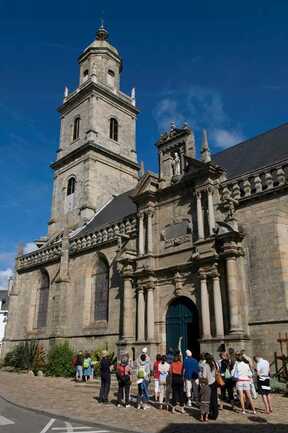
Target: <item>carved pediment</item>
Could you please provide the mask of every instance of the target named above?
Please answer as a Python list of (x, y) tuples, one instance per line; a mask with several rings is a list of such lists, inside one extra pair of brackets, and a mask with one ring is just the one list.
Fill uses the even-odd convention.
[(132, 199), (147, 192), (150, 193), (154, 193), (158, 191), (159, 187), (159, 179), (157, 175), (148, 171), (142, 176), (135, 189), (131, 195)]

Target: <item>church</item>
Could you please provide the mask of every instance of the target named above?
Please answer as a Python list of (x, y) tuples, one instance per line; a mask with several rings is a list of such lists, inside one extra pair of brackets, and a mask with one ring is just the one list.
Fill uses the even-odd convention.
[(134, 88), (129, 96), (119, 89), (123, 62), (117, 49), (110, 44), (107, 31), (102, 24), (97, 32), (96, 38), (79, 56), (80, 77), (77, 89), (71, 92), (65, 87), (63, 104), (58, 109), (61, 118), (60, 141), (55, 160), (51, 165), (53, 172), (53, 191), (48, 233), (37, 241), (37, 250), (27, 254), (18, 250), (14, 281), (9, 294), (9, 309), (5, 340), (5, 352), (21, 341), (35, 338), (47, 347), (67, 339), (75, 349), (90, 350), (104, 347), (116, 353), (127, 350), (134, 359), (145, 345), (153, 355), (177, 347), (181, 336), (183, 350), (189, 348), (197, 357), (202, 350), (216, 353), (220, 344), (239, 349), (244, 348), (251, 354), (258, 352), (271, 360), (277, 348), (278, 333), (288, 329), (288, 123), (215, 154), (211, 154), (206, 130), (199, 146), (200, 157), (196, 159), (196, 145), (193, 130), (187, 125), (172, 125), (158, 140), (155, 147), (159, 163), (159, 173), (146, 172), (138, 165), (135, 138), (135, 126), (138, 112)]

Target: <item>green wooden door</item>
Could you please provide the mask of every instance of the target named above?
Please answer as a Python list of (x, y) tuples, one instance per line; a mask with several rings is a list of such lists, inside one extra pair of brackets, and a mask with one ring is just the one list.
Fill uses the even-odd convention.
[(193, 302), (186, 298), (178, 298), (169, 306), (166, 317), (166, 336), (167, 350), (170, 348), (177, 349), (179, 338), (183, 336), (182, 345), (182, 349), (183, 353), (187, 349), (191, 350), (195, 356), (199, 356), (199, 342), (198, 344), (199, 333), (198, 314), (197, 309)]

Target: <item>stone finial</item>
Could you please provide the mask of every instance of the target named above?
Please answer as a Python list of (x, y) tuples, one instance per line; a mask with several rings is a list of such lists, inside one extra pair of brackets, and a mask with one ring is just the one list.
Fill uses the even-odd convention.
[(100, 26), (101, 27), (97, 30), (96, 35), (96, 39), (99, 40), (104, 41), (108, 39), (109, 33), (106, 29), (105, 30), (103, 19)]
[(208, 141), (207, 130), (203, 129), (202, 135), (201, 154), (201, 160), (206, 163), (210, 162), (211, 160), (211, 154), (210, 154)]
[(18, 257), (23, 255), (24, 253), (24, 243), (22, 242), (20, 242), (17, 247), (17, 255)]
[(144, 176), (145, 170), (144, 165), (144, 161), (142, 160), (140, 164), (140, 168), (139, 173), (140, 177)]
[(67, 98), (69, 93), (68, 87), (66, 85), (64, 88), (64, 98)]
[(136, 106), (136, 90), (134, 86), (131, 91), (131, 95), (132, 103), (133, 106)]

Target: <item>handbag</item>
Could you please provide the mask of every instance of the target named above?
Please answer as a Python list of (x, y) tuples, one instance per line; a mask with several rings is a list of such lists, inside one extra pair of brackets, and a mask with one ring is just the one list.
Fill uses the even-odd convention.
[(219, 370), (216, 370), (215, 375), (215, 379), (216, 383), (219, 387), (223, 387), (225, 384), (224, 380), (223, 379)]

